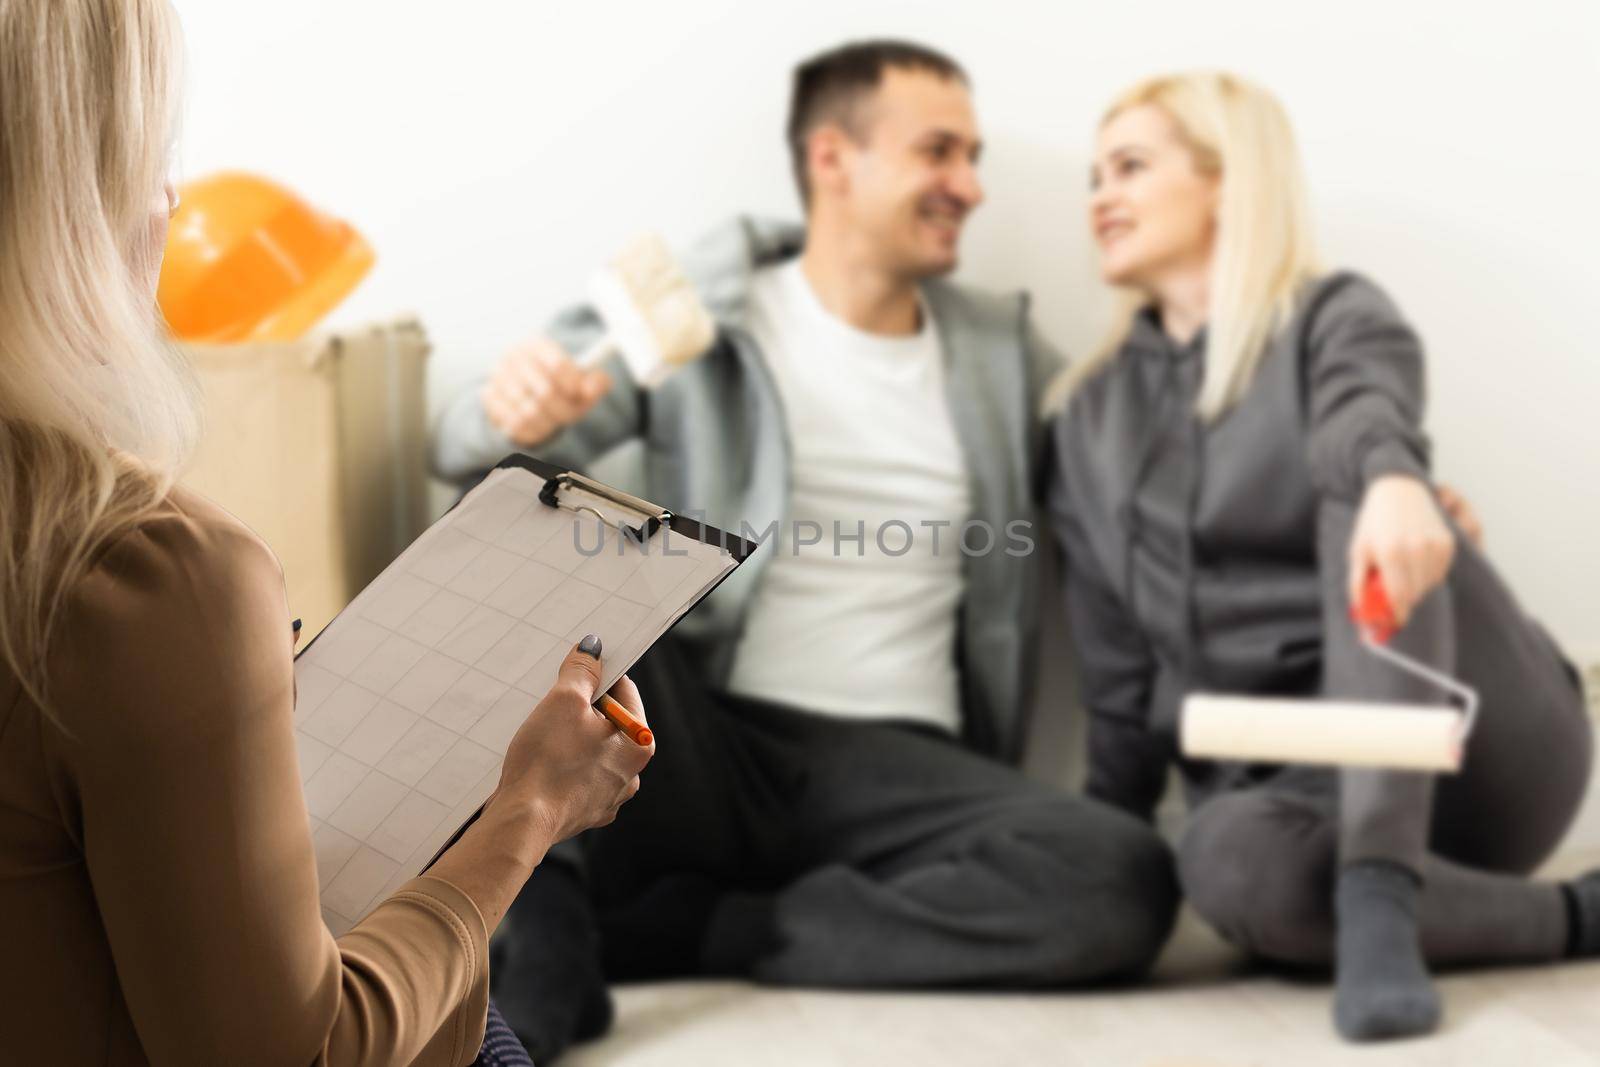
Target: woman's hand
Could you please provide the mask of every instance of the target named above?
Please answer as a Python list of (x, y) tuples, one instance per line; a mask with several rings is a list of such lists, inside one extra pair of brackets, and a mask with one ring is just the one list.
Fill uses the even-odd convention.
[[(621, 805), (639, 791), (639, 773), (654, 753), (654, 746), (640, 747), (591, 708), (600, 680), (599, 640), (595, 637), (593, 656), (577, 645), (561, 664), (556, 684), (526, 719), (508, 745), (499, 785), (490, 805), (510, 805), (525, 812), (543, 827), (552, 843), (613, 820)], [(623, 676), (610, 692), (638, 720), (645, 721), (642, 704), (633, 682)]]
[[(638, 746), (591, 707), (600, 679), (599, 638), (587, 638), (562, 663), (555, 686), (532, 710), (509, 744), (498, 785), (479, 816), (428, 872), (452, 884), (476, 904), (490, 932), (496, 927), (530, 873), (552, 845), (583, 830), (612, 821), (621, 805), (639, 790), (639, 773), (655, 751)], [(645, 716), (635, 686), (624, 677), (610, 691), (641, 722)], [(592, 642), (593, 654), (580, 650)]]
[(1404, 474), (1379, 477), (1366, 488), (1348, 550), (1348, 595), (1352, 604), (1359, 602), (1362, 583), (1369, 569), (1377, 568), (1399, 626), (1404, 626), (1414, 608), (1448, 573), (1455, 551), (1454, 536), (1442, 517), (1429, 486)]

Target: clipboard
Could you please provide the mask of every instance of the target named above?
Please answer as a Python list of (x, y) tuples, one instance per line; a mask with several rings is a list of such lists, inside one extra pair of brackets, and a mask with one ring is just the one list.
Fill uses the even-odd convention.
[(599, 633), (604, 644), (602, 693), (755, 550), (754, 543), (560, 467), (520, 454), (507, 457), (411, 545), (296, 656), (295, 726), (301, 773), (316, 854), (323, 918), (336, 936), (351, 928), (378, 902), (425, 869), (469, 826), (496, 785), (506, 746), (527, 715), (553, 684), (559, 663), (585, 633)]

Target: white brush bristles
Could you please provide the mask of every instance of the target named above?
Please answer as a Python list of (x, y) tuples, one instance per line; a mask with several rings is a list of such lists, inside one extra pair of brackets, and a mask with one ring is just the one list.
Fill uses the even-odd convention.
[(598, 273), (591, 284), (591, 298), (607, 327), (609, 344), (597, 347), (580, 362), (596, 362), (613, 347), (620, 351), (635, 380), (646, 387), (656, 387), (674, 370), (700, 357), (713, 345), (716, 325), (661, 238), (649, 233), (630, 242), (607, 267)]

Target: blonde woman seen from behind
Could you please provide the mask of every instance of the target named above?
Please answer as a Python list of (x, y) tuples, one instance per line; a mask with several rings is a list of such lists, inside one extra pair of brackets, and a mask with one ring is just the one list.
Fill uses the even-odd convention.
[[(178, 27), (166, 0), (0, 0), (0, 553), (0, 962), (0, 1026), (7, 1062), (67, 1064), (459, 1064), (473, 1061), (485, 1028), (488, 934), (552, 843), (612, 818), (648, 757), (589, 710), (599, 676), (597, 644), (575, 649), (511, 743), (498, 788), (479, 819), (431, 870), (380, 903), (357, 929), (335, 941), (320, 920), (315, 862), (294, 751), (292, 640), (280, 569), (267, 547), (225, 512), (174, 484), (196, 435), (194, 387), (181, 360), (162, 340), (153, 295), (173, 192), (164, 184), (177, 105)], [(638, 714), (638, 695), (625, 679), (614, 694)]]
[(1177, 713), (1185, 694), (1198, 690), (1432, 703), (1441, 699), (1361, 649), (1347, 610), (1365, 575), (1379, 573), (1403, 626), (1394, 645), (1479, 688), (1483, 707), (1461, 774), (1436, 781), (1429, 774), (1181, 761), (1190, 818), (1178, 845), (1180, 879), (1190, 904), (1225, 937), (1255, 954), (1298, 965), (1336, 966), (1335, 1025), (1351, 1041), (1427, 1033), (1441, 1015), (1428, 964), (1540, 961), (1600, 953), (1600, 880), (1592, 875), (1564, 885), (1527, 879), (1569, 827), (1587, 785), (1592, 743), (1576, 675), (1473, 543), (1442, 512), (1429, 478), (1420, 341), (1392, 302), (1372, 281), (1317, 264), (1301, 167), (1288, 120), (1272, 95), (1230, 74), (1199, 73), (1149, 79), (1118, 98), (1099, 126), (1089, 212), (1105, 278), (1125, 299), (1108, 344), (1067, 378), (1053, 429), (1056, 471), (1049, 496), (1069, 575), (1066, 599), (1091, 714), (1089, 792), (1148, 819), (1177, 760)]

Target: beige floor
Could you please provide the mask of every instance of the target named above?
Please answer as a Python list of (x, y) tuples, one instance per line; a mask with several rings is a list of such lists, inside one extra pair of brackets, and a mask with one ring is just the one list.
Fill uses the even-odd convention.
[[(1330, 1029), (1328, 985), (1249, 972), (1241, 958), (1186, 912), (1150, 984), (1135, 990), (1032, 995), (872, 994), (760, 989), (739, 983), (677, 982), (623, 988), (618, 991), (619, 1022), (606, 1040), (578, 1048), (561, 1059), (561, 1067), (662, 1067), (941, 1067), (945, 1065), (1059, 1065), (1065, 1067), (1319, 1067), (1326, 1065), (1445, 1067), (1559, 1067), (1600, 1064), (1600, 963), (1448, 974), (1438, 981), (1447, 1008), (1443, 1031), (1428, 1039), (1357, 1049), (1342, 1045)], [(1546, 873), (1561, 876), (1600, 865), (1600, 788), (1595, 788), (1563, 850)]]
[(1153, 984), (1139, 991), (1043, 995), (852, 994), (758, 989), (740, 984), (686, 982), (627, 988), (619, 992), (620, 1024), (606, 1040), (569, 1052), (560, 1065), (697, 1065), (701, 1067), (878, 1067), (1015, 1064), (1072, 1067), (1243, 1067), (1247, 1065), (1510, 1065), (1546, 1067), (1600, 1063), (1600, 964), (1444, 976), (1439, 982), (1448, 1014), (1443, 1032), (1429, 1039), (1356, 1050), (1340, 1044), (1329, 1027), (1327, 986), (1233, 973), (1233, 958), (1186, 929), (1180, 936), (1196, 951), (1189, 967), (1166, 966)]

